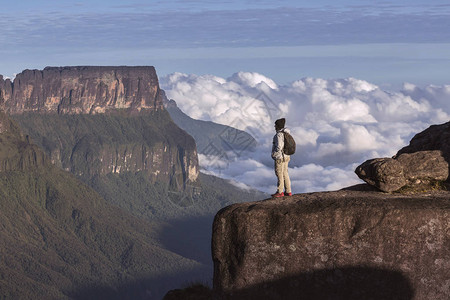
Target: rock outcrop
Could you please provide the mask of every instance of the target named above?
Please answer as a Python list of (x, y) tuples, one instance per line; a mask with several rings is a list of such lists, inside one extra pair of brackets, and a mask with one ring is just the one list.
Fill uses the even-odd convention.
[(6, 79), (6, 81), (1, 74), (0, 77), (0, 103), (3, 103), (6, 99), (10, 99), (12, 94), (12, 83), (10, 79)]
[(438, 125), (433, 125), (421, 132), (415, 135), (410, 141), (409, 145), (399, 150), (396, 157), (404, 153), (412, 153), (420, 151), (440, 150), (444, 158), (449, 162), (450, 154), (450, 122)]
[(132, 111), (140, 111), (145, 110), (154, 111), (162, 108), (163, 104), (157, 76), (154, 67), (100, 67), (83, 66), (79, 67), (48, 67), (43, 70), (26, 70), (16, 76), (13, 82), (0, 78), (0, 108), (12, 114), (27, 112), (50, 112), (76, 114), (82, 113), (87, 114), (103, 113), (115, 109), (126, 109)]
[(404, 188), (415, 190), (427, 190), (447, 180), (449, 176), (450, 148), (450, 122), (440, 125), (434, 125), (413, 137), (409, 145), (403, 148), (392, 158), (378, 158), (369, 160), (357, 167), (355, 171), (359, 178), (385, 192), (392, 192)]
[(259, 202), (236, 204), (223, 209), (216, 215), (213, 228), (212, 254), (214, 262), (214, 299), (347, 299), (450, 299), (450, 293), (450, 217), (450, 193), (444, 191), (414, 196), (390, 195), (374, 190), (369, 191), (356, 188), (339, 191), (296, 195), (288, 198), (267, 200)]
[(449, 167), (448, 163), (444, 158), (442, 152), (438, 150), (432, 151), (420, 151), (412, 153), (403, 153), (393, 158), (379, 158), (369, 160), (358, 166), (355, 172), (359, 177), (369, 184), (376, 187), (385, 192), (391, 192), (396, 191), (404, 187), (409, 187), (414, 190), (423, 189), (425, 190), (438, 183), (447, 180), (449, 173)]

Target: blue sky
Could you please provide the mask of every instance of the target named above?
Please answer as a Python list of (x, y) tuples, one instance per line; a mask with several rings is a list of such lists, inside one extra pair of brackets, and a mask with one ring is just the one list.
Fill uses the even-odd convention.
[(357, 0), (333, 1), (326, 0), (306, 1), (267, 1), (263, 0), (229, 1), (119, 1), (22, 0), (18, 1), (2, 1), (0, 15), (0, 74), (11, 76), (25, 69), (41, 69), (47, 66), (72, 65), (155, 65), (160, 76), (176, 72), (217, 75), (226, 77), (238, 71), (250, 71), (259, 72), (281, 83), (285, 83), (304, 77), (339, 78), (354, 77), (380, 84), (397, 84), (406, 81), (418, 84), (449, 84), (446, 73), (450, 68), (450, 4), (444, 0), (374, 1)]

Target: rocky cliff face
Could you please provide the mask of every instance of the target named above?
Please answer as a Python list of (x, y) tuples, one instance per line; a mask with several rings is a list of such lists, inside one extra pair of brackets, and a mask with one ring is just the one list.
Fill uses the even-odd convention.
[(0, 103), (3, 103), (6, 99), (10, 99), (12, 94), (12, 83), (10, 79), (6, 79), (6, 81), (1, 74), (0, 77)]
[(90, 178), (97, 175), (117, 174), (127, 172), (146, 172), (152, 179), (170, 183), (178, 187), (188, 182), (196, 181), (199, 171), (195, 140), (175, 125), (163, 106), (164, 92), (160, 89), (155, 69), (151, 67), (48, 67), (43, 70), (27, 70), (17, 75), (14, 81), (0, 79), (0, 108), (9, 113), (37, 145), (42, 147), (53, 163), (83, 178)]
[(37, 145), (41, 146), (54, 164), (88, 181), (94, 176), (113, 174), (144, 172), (154, 181), (166, 182), (175, 181), (180, 184), (196, 181), (199, 171), (195, 140), (176, 126), (165, 111), (160, 111), (147, 114), (141, 114), (136, 116), (99, 114), (95, 115), (66, 115), (27, 113), (12, 116)]
[(390, 195), (377, 191), (360, 191), (354, 187), (354, 190), (296, 195), (288, 198), (232, 205), (220, 211), (216, 216), (213, 229), (212, 253), (214, 262), (214, 283), (215, 299), (411, 299), (450, 299), (450, 234), (450, 193), (444, 191), (413, 196)]
[(161, 94), (157, 76), (154, 67), (48, 67), (43, 70), (26, 70), (16, 76), (14, 82), (0, 80), (0, 108), (12, 114), (34, 111), (35, 112), (49, 112), (79, 114), (89, 114), (102, 113), (115, 109), (126, 109), (131, 111), (158, 110), (163, 107)]

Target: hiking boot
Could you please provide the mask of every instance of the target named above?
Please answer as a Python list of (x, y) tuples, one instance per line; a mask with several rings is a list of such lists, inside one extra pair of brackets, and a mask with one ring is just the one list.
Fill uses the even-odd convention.
[(275, 198), (279, 197), (283, 197), (284, 195), (284, 194), (282, 191), (281, 193), (275, 192), (277, 193), (270, 195)]
[(284, 196), (292, 196), (292, 195), (291, 191), (290, 193), (285, 193)]

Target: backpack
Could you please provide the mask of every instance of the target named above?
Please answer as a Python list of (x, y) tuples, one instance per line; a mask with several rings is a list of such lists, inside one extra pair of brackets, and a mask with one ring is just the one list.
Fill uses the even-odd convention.
[(287, 132), (283, 132), (284, 134), (284, 146), (283, 150), (284, 154), (291, 155), (295, 153), (296, 148), (296, 144), (294, 138)]

